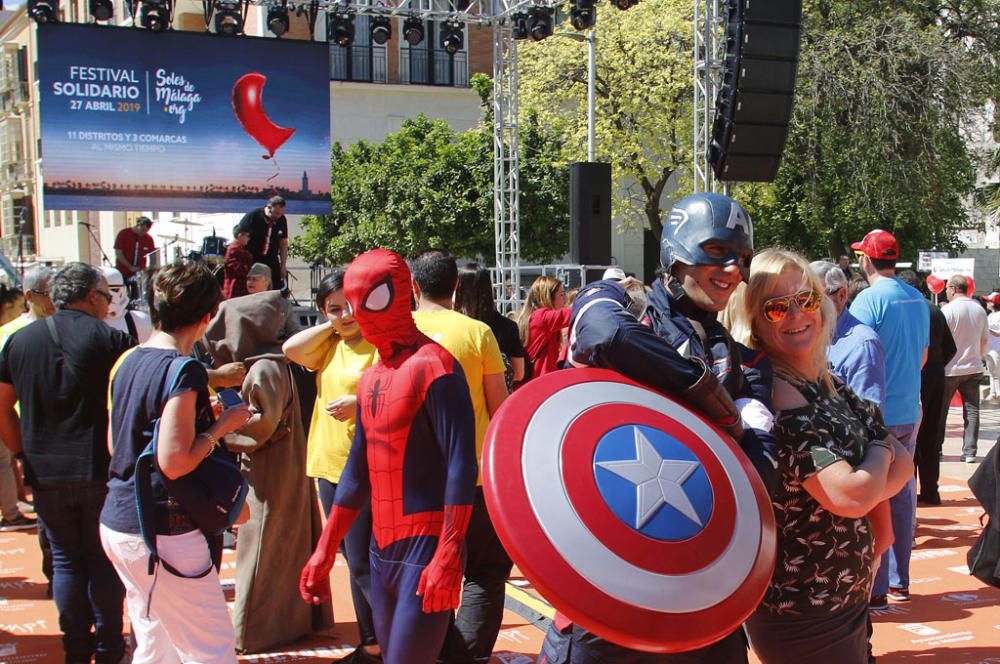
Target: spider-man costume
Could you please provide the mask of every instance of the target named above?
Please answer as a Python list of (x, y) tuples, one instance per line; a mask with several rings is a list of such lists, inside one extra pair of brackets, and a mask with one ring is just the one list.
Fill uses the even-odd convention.
[(306, 602), (319, 602), (331, 595), (328, 580), (338, 546), (366, 500), (372, 500), (373, 542), (370, 550), (373, 619), (384, 662), (388, 664), (433, 664), (440, 652), (452, 610), (458, 606), (463, 570), (463, 545), (471, 513), (477, 475), (474, 414), (468, 388), (459, 364), (448, 352), (417, 330), (410, 312), (410, 273), (404, 260), (390, 251), (375, 249), (356, 258), (345, 273), (344, 293), (366, 339), (378, 347), (380, 360), (365, 372), (359, 383), (357, 430), (320, 543), (301, 573), (300, 592)]

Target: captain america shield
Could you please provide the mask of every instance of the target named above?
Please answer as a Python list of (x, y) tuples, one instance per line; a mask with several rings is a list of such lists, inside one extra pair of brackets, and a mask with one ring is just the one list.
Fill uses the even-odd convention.
[(775, 524), (770, 501), (759, 476), (735, 442), (687, 407), (609, 370), (575, 369), (550, 373), (528, 383), (505, 401), (490, 422), (483, 453), (484, 493), (496, 531), (518, 568), (556, 609), (587, 630), (626, 647), (652, 652), (679, 652), (706, 646), (733, 632), (756, 608), (771, 578), (776, 556)]

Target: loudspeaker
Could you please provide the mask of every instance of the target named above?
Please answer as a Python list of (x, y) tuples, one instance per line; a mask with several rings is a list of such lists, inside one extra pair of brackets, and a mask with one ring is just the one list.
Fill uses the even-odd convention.
[(721, 85), (716, 101), (716, 114), (713, 126), (709, 159), (718, 180), (772, 181), (777, 175), (791, 117), (798, 58), (802, 0), (769, 0), (763, 3), (752, 0), (726, 0), (726, 50)]
[(570, 256), (573, 263), (588, 265), (608, 265), (611, 261), (611, 165), (607, 163), (579, 162), (570, 164), (569, 208), (570, 212)]

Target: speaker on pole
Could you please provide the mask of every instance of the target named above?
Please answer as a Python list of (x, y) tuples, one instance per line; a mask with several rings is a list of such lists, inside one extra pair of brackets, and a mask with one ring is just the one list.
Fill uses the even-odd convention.
[(709, 159), (717, 178), (722, 181), (773, 181), (777, 174), (791, 117), (799, 49), (802, 0), (727, 0), (725, 4), (726, 46), (723, 74), (716, 104)]
[(608, 265), (611, 261), (611, 165), (607, 163), (587, 162), (570, 163), (570, 256), (572, 262), (585, 265)]

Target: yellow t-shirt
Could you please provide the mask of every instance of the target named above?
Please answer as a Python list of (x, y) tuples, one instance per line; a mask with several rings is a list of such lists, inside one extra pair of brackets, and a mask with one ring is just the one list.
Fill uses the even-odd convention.
[(482, 448), (490, 418), (486, 403), (483, 384), (484, 376), (504, 373), (505, 367), (496, 338), (487, 324), (451, 310), (414, 311), (414, 319), (419, 330), (448, 350), (459, 361), (468, 383), (475, 416), (476, 432), (476, 452), (480, 467), (477, 484), (482, 484), (481, 461)]
[(345, 342), (337, 341), (331, 344), (321, 368), (317, 373), (317, 396), (312, 417), (307, 449), (307, 476), (338, 483), (348, 457), (355, 431), (355, 417), (342, 422), (330, 416), (326, 411), (326, 404), (346, 395), (356, 395), (359, 381), (364, 370), (371, 366), (377, 358), (376, 347), (363, 339), (353, 347)]
[[(21, 315), (0, 327), (0, 349), (4, 348), (11, 336), (16, 332), (35, 321), (27, 319), (25, 315)], [(20, 416), (19, 401), (17, 401), (14, 407), (16, 411)]]

